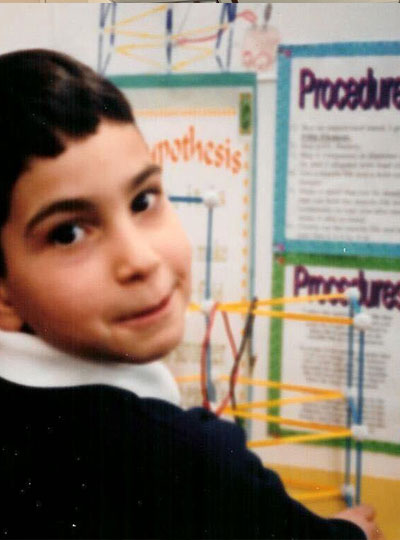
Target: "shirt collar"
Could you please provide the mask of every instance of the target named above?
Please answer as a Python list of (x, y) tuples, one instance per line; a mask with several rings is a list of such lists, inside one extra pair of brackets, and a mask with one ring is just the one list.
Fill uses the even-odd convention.
[(146, 397), (162, 399), (178, 405), (180, 401), (179, 389), (175, 380), (168, 368), (160, 360), (140, 365), (80, 358), (59, 350), (46, 343), (36, 336), (19, 332), (0, 331), (0, 376), (8, 381), (27, 386), (38, 387), (71, 387), (85, 385), (108, 385), (118, 387), (132, 392), (141, 397)]

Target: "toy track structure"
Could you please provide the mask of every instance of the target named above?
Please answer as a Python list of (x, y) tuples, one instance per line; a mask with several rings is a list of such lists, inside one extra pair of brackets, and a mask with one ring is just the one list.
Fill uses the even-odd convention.
[[(205, 298), (201, 305), (191, 304), (190, 311), (203, 313), (206, 325), (206, 332), (202, 347), (201, 373), (191, 376), (184, 376), (176, 378), (180, 384), (196, 381), (201, 383), (204, 407), (211, 409), (217, 414), (231, 415), (236, 419), (253, 420), (299, 428), (306, 431), (294, 435), (248, 441), (248, 448), (257, 448), (283, 444), (313, 442), (340, 439), (345, 439), (345, 465), (344, 482), (341, 487), (316, 485), (306, 482), (299, 482), (288, 479), (285, 482), (288, 487), (306, 490), (298, 499), (308, 501), (342, 495), (348, 507), (361, 502), (362, 461), (363, 441), (367, 435), (367, 428), (363, 421), (363, 399), (365, 352), (365, 332), (371, 324), (370, 316), (360, 310), (358, 290), (350, 289), (345, 293), (268, 299), (231, 303), (217, 303), (211, 299), (211, 277), (213, 212), (218, 203), (218, 198), (215, 193), (209, 192), (202, 197), (188, 197), (170, 196), (171, 202), (185, 202), (191, 204), (203, 204), (208, 208), (205, 281)], [(299, 321), (309, 321), (318, 323), (346, 325), (348, 329), (347, 376), (345, 393), (339, 391), (239, 376), (239, 362), (243, 351), (245, 338), (252, 340), (251, 329), (251, 320), (258, 316), (275, 317)], [(232, 352), (233, 366), (231, 374), (219, 377), (219, 381), (229, 381), (229, 392), (218, 406), (212, 406), (210, 402), (215, 402), (215, 388), (211, 379), (210, 335), (217, 311), (221, 313)], [(258, 409), (268, 409), (293, 403), (320, 402), (330, 400), (344, 400), (346, 404), (346, 426), (319, 423), (278, 416), (254, 411)], [(265, 307), (334, 299), (348, 300), (349, 309), (348, 317), (269, 310)], [(297, 392), (300, 396), (262, 401), (251, 401), (236, 404), (234, 389), (237, 383), (250, 387), (272, 388)], [(229, 324), (228, 313), (247, 315), (241, 346), (237, 349)], [(351, 482), (351, 466), (353, 449), (352, 440), (355, 440), (355, 483)], [(355, 341), (358, 337), (358, 355), (355, 359)]]
[[(223, 318), (233, 357), (232, 375), (222, 375), (221, 380), (229, 381), (229, 391), (215, 411), (218, 414), (230, 415), (237, 419), (261, 421), (271, 425), (285, 425), (307, 430), (298, 434), (260, 440), (249, 440), (248, 447), (254, 448), (293, 443), (299, 443), (338, 439), (345, 439), (345, 475), (343, 487), (314, 485), (306, 482), (296, 482), (289, 479), (285, 482), (288, 487), (299, 488), (307, 490), (299, 499), (306, 501), (342, 495), (349, 506), (361, 501), (362, 459), (363, 440), (367, 437), (367, 430), (363, 420), (363, 399), (365, 350), (365, 332), (370, 324), (369, 315), (361, 312), (357, 291), (349, 289), (346, 294), (324, 295), (268, 299), (218, 304), (211, 299), (211, 279), (213, 212), (218, 203), (218, 197), (210, 192), (201, 197), (170, 196), (171, 201), (197, 205), (204, 204), (207, 208), (207, 234), (205, 270), (205, 292), (203, 305), (191, 304), (190, 310), (204, 313), (206, 332), (202, 348), (201, 374), (177, 378), (180, 383), (200, 381), (203, 397), (203, 406), (211, 409), (216, 397), (216, 391), (211, 376), (210, 336), (215, 316), (219, 311)], [(123, 20), (117, 20), (118, 3), (100, 4), (97, 71), (103, 75), (107, 72), (113, 53), (119, 53), (144, 64), (169, 72), (183, 70), (187, 65), (212, 55), (221, 71), (229, 71), (231, 62), (234, 24), (237, 17), (243, 17), (251, 23), (255, 23), (254, 16), (249, 10), (238, 14), (236, 4), (221, 4), (218, 25), (182, 32), (182, 27), (176, 31), (172, 4), (158, 4)], [(251, 332), (252, 322), (258, 316), (275, 317), (300, 321), (307, 321), (348, 326), (348, 347), (346, 392), (331, 390), (239, 376), (239, 363), (246, 343), (248, 347), (251, 367), (254, 346)], [(329, 400), (344, 400), (346, 404), (346, 426), (340, 426), (310, 422), (254, 411), (258, 409), (267, 409), (294, 403), (319, 402)], [(349, 317), (341, 317), (280, 311), (274, 311), (273, 306), (332, 299), (347, 299), (349, 306)], [(155, 35), (138, 30), (132, 30), (130, 25), (157, 13), (165, 13), (165, 27), (162, 35)], [(256, 402), (252, 400), (252, 391), (254, 387), (272, 388), (298, 392), (301, 396)], [(248, 315), (241, 345), (237, 349), (229, 324), (228, 313)], [(196, 51), (194, 56), (178, 63), (173, 64), (173, 53), (177, 46)], [(164, 63), (142, 56), (139, 52), (151, 48), (165, 49)], [(248, 387), (248, 403), (236, 403), (234, 389), (237, 382)], [(356, 455), (355, 484), (351, 483), (351, 467), (354, 438)], [(128, 38), (131, 42), (117, 45), (117, 36)], [(359, 342), (357, 360), (354, 353), (356, 338)], [(213, 47), (202, 45), (207, 41), (213, 42)]]
[[(219, 20), (215, 25), (199, 27), (191, 30), (182, 30), (186, 20), (186, 16), (178, 29), (175, 21), (173, 4), (143, 4), (146, 8), (141, 12), (121, 20), (117, 19), (118, 3), (100, 4), (99, 21), (97, 71), (105, 76), (113, 54), (117, 53), (127, 57), (143, 65), (147, 65), (169, 73), (181, 71), (189, 65), (208, 57), (213, 56), (217, 65), (221, 72), (230, 71), (234, 34), (234, 25), (238, 16), (236, 3), (224, 3), (218, 8)], [(136, 24), (156, 14), (164, 14), (164, 28), (162, 33), (145, 32), (139, 25), (137, 29)], [(145, 51), (156, 49), (164, 50), (164, 61), (160, 62), (149, 56), (144, 55)], [(179, 48), (185, 49), (191, 57), (174, 63), (174, 51)], [(249, 16), (249, 9), (239, 15), (247, 20)], [(125, 43), (117, 43), (117, 38), (124, 39)], [(250, 22), (254, 22), (254, 15), (250, 15)]]

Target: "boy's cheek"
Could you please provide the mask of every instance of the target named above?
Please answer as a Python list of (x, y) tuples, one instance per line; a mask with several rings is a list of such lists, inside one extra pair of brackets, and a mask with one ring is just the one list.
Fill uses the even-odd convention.
[(187, 249), (185, 265), (186, 267), (186, 300), (189, 305), (189, 303), (191, 298), (192, 290), (192, 247), (188, 239), (187, 241)]
[(185, 259), (186, 266), (188, 270), (189, 274), (191, 272), (192, 258), (193, 248), (188, 236), (185, 234)]
[[(173, 271), (184, 293), (184, 299), (188, 304), (190, 300), (192, 286), (191, 282), (192, 270), (192, 246), (186, 234), (181, 227), (179, 230), (176, 230), (174, 235), (170, 237), (167, 249), (166, 256), (169, 260), (169, 266)], [(172, 237), (173, 242), (170, 241)]]
[[(98, 296), (90, 293), (90, 283), (96, 283), (92, 280), (86, 280), (83, 282), (78, 279), (74, 279), (70, 274), (61, 271), (53, 274), (49, 278), (49, 273), (38, 273), (35, 279), (28, 275), (11, 283), (11, 291), (13, 303), (19, 313), (28, 323), (39, 318), (47, 319), (49, 322), (85, 312), (95, 309)], [(85, 299), (84, 304), (81, 299)]]
[(184, 239), (185, 244), (183, 248), (184, 253), (183, 256), (183, 273), (185, 274), (189, 289), (189, 296), (191, 292), (191, 291), (192, 257), (192, 246), (187, 236), (185, 234), (185, 241)]
[(192, 261), (192, 246), (188, 236), (174, 210), (172, 210), (173, 214), (172, 221), (173, 219), (173, 226), (169, 228), (165, 245), (168, 246), (168, 252), (166, 256), (171, 259), (175, 267), (180, 274), (190, 274)]

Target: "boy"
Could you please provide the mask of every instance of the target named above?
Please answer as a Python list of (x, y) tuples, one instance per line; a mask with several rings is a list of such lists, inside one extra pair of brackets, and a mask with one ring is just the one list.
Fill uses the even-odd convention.
[(347, 510), (341, 519), (326, 520), (314, 515), (287, 496), (277, 475), (263, 468), (258, 459), (246, 450), (242, 430), (200, 409), (185, 412), (167, 402), (176, 400), (175, 387), (159, 365), (148, 363), (163, 356), (180, 342), (190, 290), (190, 246), (163, 191), (160, 169), (151, 161), (126, 99), (112, 84), (72, 58), (52, 51), (30, 50), (0, 56), (1, 131), (8, 138), (2, 147), (1, 203), (0, 360), (1, 446), (1, 535), (6, 538), (347, 538), (379, 537), (369, 508)]

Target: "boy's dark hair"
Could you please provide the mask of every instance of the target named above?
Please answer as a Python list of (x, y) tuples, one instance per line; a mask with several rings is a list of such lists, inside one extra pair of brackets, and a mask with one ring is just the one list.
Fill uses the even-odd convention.
[[(134, 122), (134, 117), (127, 99), (112, 83), (87, 66), (65, 54), (50, 50), (30, 49), (0, 55), (0, 130), (3, 142), (0, 146), (0, 230), (8, 219), (11, 193), (16, 180), (27, 168), (31, 159), (35, 157), (56, 157), (63, 152), (69, 139), (78, 139), (94, 133), (100, 121), (104, 119), (122, 122)], [(4, 275), (6, 271), (3, 255), (0, 249), (0, 275)]]

